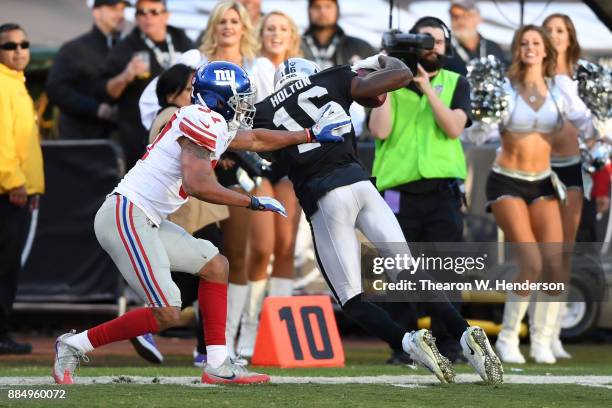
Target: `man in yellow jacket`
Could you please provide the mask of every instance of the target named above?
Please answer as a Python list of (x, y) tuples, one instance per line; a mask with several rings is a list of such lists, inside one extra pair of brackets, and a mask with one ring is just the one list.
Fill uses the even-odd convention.
[(17, 285), (17, 277), (21, 268), (21, 253), (25, 242), (30, 221), (30, 209), (36, 201), (35, 197), (44, 192), (44, 180), (42, 156), (33, 102), (25, 86), (24, 70), (30, 60), (29, 43), (23, 29), (15, 24), (10, 23), (0, 25), (0, 354), (26, 354), (31, 352), (31, 345), (16, 343), (9, 335), (10, 318)]

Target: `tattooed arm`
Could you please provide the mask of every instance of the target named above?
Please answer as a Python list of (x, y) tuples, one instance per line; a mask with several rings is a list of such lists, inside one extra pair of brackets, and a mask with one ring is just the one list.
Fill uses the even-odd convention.
[(249, 207), (251, 204), (251, 197), (226, 188), (220, 185), (214, 177), (211, 159), (212, 154), (209, 150), (197, 145), (186, 137), (182, 137), (177, 140), (181, 147), (181, 167), (183, 188), (187, 194), (200, 200), (216, 204), (221, 204), (244, 207)]

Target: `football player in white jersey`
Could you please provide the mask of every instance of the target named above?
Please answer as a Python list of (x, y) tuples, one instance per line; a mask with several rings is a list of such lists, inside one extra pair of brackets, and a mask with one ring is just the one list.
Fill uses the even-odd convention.
[(167, 329), (178, 322), (181, 303), (179, 289), (171, 279), (170, 271), (179, 271), (200, 276), (198, 299), (201, 314), (204, 320), (208, 360), (201, 377), (204, 383), (260, 383), (270, 381), (267, 375), (250, 372), (244, 367), (235, 364), (228, 356), (225, 339), (227, 296), (228, 262), (210, 242), (197, 239), (165, 218), (186, 202), (188, 196), (213, 203), (247, 207), (253, 210), (271, 211), (286, 215), (282, 204), (272, 198), (248, 196), (223, 187), (212, 177), (213, 167), (226, 149), (262, 151), (275, 150), (291, 145), (314, 142), (342, 142), (344, 133), (350, 131), (350, 118), (341, 110), (328, 106), (322, 108), (319, 120), (312, 128), (299, 131), (280, 131), (251, 128), (254, 114), (255, 92), (245, 71), (237, 65), (227, 62), (213, 62), (198, 68), (193, 81), (193, 104), (178, 110), (143, 156), (111, 193), (98, 211), (95, 221), (95, 233), (101, 245), (109, 254), (130, 286), (145, 299), (148, 307), (134, 309), (115, 319), (79, 333), (71, 332), (57, 337), (53, 374), (56, 384), (72, 384), (74, 371), (81, 358), (87, 360), (86, 353), (105, 344)]

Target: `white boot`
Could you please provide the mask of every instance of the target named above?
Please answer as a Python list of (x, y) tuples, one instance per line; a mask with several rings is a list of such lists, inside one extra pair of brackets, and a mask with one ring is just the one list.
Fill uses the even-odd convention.
[(529, 303), (529, 296), (525, 297), (520, 296), (512, 292), (508, 292), (503, 315), (502, 329), (498, 335), (495, 347), (502, 362), (516, 364), (524, 364), (526, 361), (519, 348), (519, 333), (522, 321), (526, 313)]
[(270, 285), (269, 296), (273, 297), (292, 296), (293, 290), (293, 284), (294, 280), (288, 278), (270, 277)]
[(559, 296), (552, 296), (545, 293), (539, 293), (533, 308), (533, 312), (531, 317), (530, 336), (531, 343), (530, 356), (534, 359), (536, 363), (547, 364), (552, 364), (556, 363), (556, 359), (552, 351), (552, 343), (555, 326), (558, 316), (560, 303)]
[(560, 302), (558, 315), (555, 324), (551, 346), (553, 354), (557, 359), (569, 359), (572, 357), (564, 348), (560, 337), (561, 329), (561, 323), (565, 314), (566, 310), (566, 296), (561, 295), (565, 301)]
[(237, 351), (239, 355), (249, 358), (253, 356), (255, 342), (256, 338), (259, 319), (259, 315), (261, 310), (266, 288), (267, 279), (263, 279), (258, 281), (248, 281), (249, 293), (242, 317), (241, 322), (240, 336), (238, 340)]
[(236, 335), (237, 333), (241, 317), (247, 297), (248, 287), (247, 285), (240, 285), (228, 283), (227, 304), (226, 338), (226, 342), (228, 353), (233, 360), (236, 357), (235, 348)]

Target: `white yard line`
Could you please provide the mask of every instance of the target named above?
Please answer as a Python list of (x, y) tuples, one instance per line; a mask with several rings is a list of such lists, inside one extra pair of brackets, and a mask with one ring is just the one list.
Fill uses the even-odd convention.
[[(434, 385), (438, 383), (433, 377), (426, 375), (381, 375), (383, 376), (339, 377), (302, 377), (272, 376), (272, 383), (281, 384), (328, 384), (332, 385), (355, 384), (371, 384), (390, 385), (408, 388), (415, 388), (423, 386)], [(612, 376), (550, 376), (518, 375), (510, 374), (504, 376), (504, 383), (509, 384), (572, 384), (612, 389)], [(132, 376), (104, 376), (90, 377), (80, 376), (75, 379), (77, 384), (85, 385), (100, 384), (170, 384), (203, 387), (211, 386), (199, 383), (199, 377), (154, 377)], [(52, 377), (0, 377), (0, 387), (5, 388), (9, 386), (28, 386), (53, 385)], [(473, 383), (482, 381), (476, 374), (459, 374), (456, 378), (456, 383)]]

